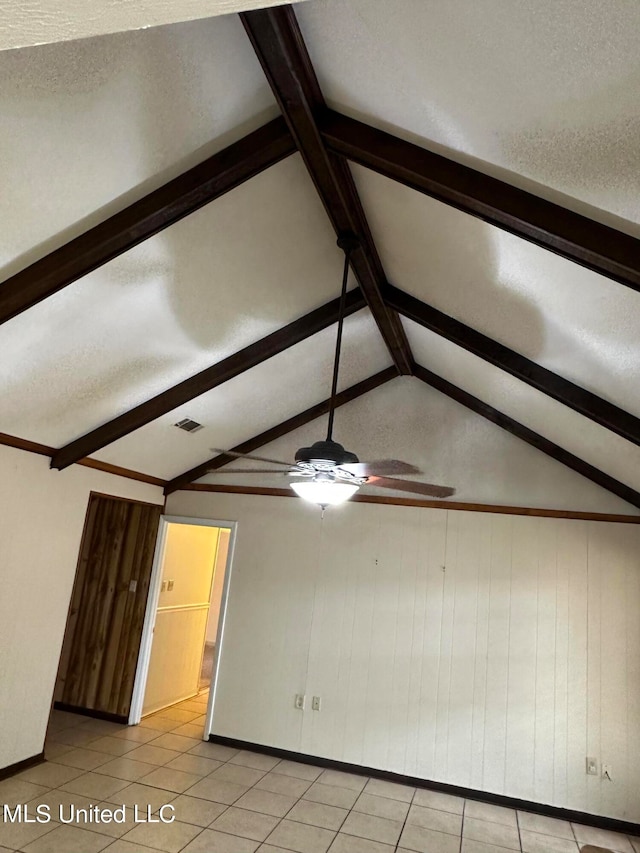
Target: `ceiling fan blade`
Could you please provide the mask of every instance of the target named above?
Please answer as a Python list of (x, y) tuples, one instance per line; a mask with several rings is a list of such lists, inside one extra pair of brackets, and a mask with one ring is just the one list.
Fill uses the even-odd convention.
[[(228, 468), (224, 467), (222, 468), (212, 469), (206, 473), (211, 474), (219, 474), (223, 475), (228, 474), (260, 474), (281, 475), (285, 475), (289, 473), (288, 471), (281, 471), (271, 468), (269, 469), (265, 468), (261, 469), (257, 468), (256, 469)], [(293, 470), (291, 473), (295, 473)]]
[(443, 486), (413, 481), (384, 477), (372, 476), (367, 479), (366, 485), (379, 487), (408, 492), (434, 497), (442, 498), (449, 497), (455, 493), (455, 489)]
[(357, 477), (380, 476), (410, 474), (418, 474), (423, 472), (417, 467), (399, 460), (391, 459), (385, 459), (368, 462), (348, 463), (338, 467), (345, 470), (353, 476)]
[(243, 459), (248, 459), (284, 466), (288, 468), (292, 468), (295, 467), (293, 463), (281, 461), (250, 454), (239, 453), (231, 450), (225, 450), (217, 448), (210, 448), (211, 451), (218, 454)]

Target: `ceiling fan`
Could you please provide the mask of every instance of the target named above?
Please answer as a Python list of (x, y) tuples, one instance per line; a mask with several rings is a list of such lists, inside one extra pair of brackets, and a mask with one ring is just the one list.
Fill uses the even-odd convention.
[(300, 481), (291, 483), (291, 488), (301, 497), (322, 507), (323, 511), (329, 505), (339, 504), (349, 499), (363, 486), (373, 486), (432, 497), (445, 498), (454, 494), (455, 490), (449, 487), (402, 479), (392, 475), (422, 474), (418, 468), (408, 463), (393, 459), (384, 459), (371, 462), (360, 462), (357, 456), (332, 439), (339, 366), (350, 255), (360, 245), (357, 237), (353, 235), (342, 235), (338, 240), (338, 246), (345, 252), (345, 257), (329, 412), (328, 427), (326, 440), (317, 441), (309, 447), (301, 448), (295, 453), (295, 462), (289, 463), (264, 457), (213, 448), (211, 451), (229, 456), (267, 463), (278, 468), (211, 469), (210, 474), (267, 474), (279, 473), (292, 477), (300, 477)]

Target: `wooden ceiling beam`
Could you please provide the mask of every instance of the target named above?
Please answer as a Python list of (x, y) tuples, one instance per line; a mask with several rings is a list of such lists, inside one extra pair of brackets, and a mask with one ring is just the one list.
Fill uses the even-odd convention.
[[(249, 454), (329, 412), (331, 400), (327, 399), (246, 441), (230, 449), (235, 453)], [(233, 461), (238, 462), (235, 457), (225, 454), (220, 454), (215, 457), (167, 482), (165, 489), (166, 495), (183, 488), (213, 470), (217, 470)], [(339, 407), (359, 397), (396, 377), (399, 373), (395, 367), (390, 367), (338, 393), (334, 406)]]
[(12, 318), (222, 195), (293, 153), (295, 144), (284, 120), (279, 117), (140, 199), (14, 275), (0, 284), (0, 324)]
[(282, 7), (241, 13), (241, 19), (302, 157), (337, 235), (353, 233), (360, 239), (360, 247), (351, 255), (351, 264), (375, 320), (398, 370), (404, 374), (409, 374), (413, 361), (408, 341), (399, 317), (384, 304), (381, 294), (386, 278), (348, 165), (344, 159), (327, 151), (315, 118), (327, 108), (292, 8)]
[(359, 164), (531, 242), (640, 292), (640, 240), (512, 185), (356, 120), (327, 109), (317, 117), (323, 140), (331, 151)]
[[(341, 300), (337, 298), (193, 376), (183, 381), (68, 444), (54, 453), (50, 467), (61, 470), (82, 459), (193, 399), (233, 378), (337, 322)], [(366, 306), (365, 301), (359, 289), (347, 292), (346, 311), (347, 317)]]
[(404, 316), (490, 363), (597, 423), (635, 444), (640, 446), (640, 419), (606, 400), (541, 366), (522, 355), (389, 284), (384, 293), (387, 303)]
[(574, 455), (515, 420), (418, 364), (414, 364), (414, 375), (420, 380), (493, 423), (518, 438), (635, 507), (640, 508), (640, 493), (610, 476)]

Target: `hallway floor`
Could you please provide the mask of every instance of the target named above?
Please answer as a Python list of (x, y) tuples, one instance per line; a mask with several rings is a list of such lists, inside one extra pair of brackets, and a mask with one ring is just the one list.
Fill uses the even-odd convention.
[[(577, 853), (584, 850), (640, 853), (640, 839), (434, 792), (220, 746), (201, 741), (207, 697), (206, 693), (145, 718), (139, 726), (129, 727), (54, 710), (45, 750), (48, 761), (0, 783), (0, 803), (29, 803), (30, 816), (41, 803), (51, 807), (50, 823), (0, 823), (0, 853), (19, 850), (34, 853), (151, 853), (158, 850), (167, 853), (354, 853), (490, 853)], [(60, 823), (59, 816), (68, 821), (71, 806), (86, 809), (93, 804), (107, 810), (125, 805), (125, 823)], [(166, 803), (175, 807), (174, 823), (135, 823), (133, 809), (137, 804), (140, 816), (156, 815)]]

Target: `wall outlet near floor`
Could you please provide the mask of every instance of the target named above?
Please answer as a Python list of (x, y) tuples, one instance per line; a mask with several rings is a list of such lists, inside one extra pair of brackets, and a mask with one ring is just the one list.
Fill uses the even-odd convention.
[(596, 758), (592, 757), (586, 757), (586, 771), (587, 775), (598, 775), (598, 762)]
[(312, 710), (316, 711), (320, 711), (321, 709), (321, 697), (319, 696), (313, 696), (312, 701)]
[(305, 709), (306, 696), (302, 694), (296, 694), (294, 702), (294, 706), (296, 709), (303, 710)]
[(174, 581), (173, 579), (169, 579), (167, 582), (167, 591), (172, 591), (174, 588)]

